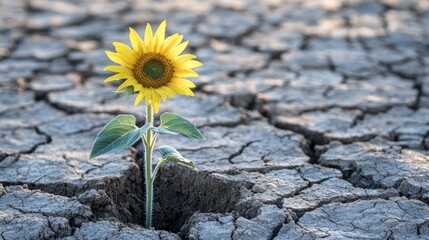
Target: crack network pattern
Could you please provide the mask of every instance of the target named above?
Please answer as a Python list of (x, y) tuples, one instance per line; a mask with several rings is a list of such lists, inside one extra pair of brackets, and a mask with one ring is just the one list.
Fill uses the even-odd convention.
[[(351, 0), (263, 1), (249, 0), (223, 1), (152, 1), (17, 0), (0, 2), (0, 225), (0, 239), (109, 239), (298, 239), (429, 239), (429, 38), (429, 4), (424, 0)], [(161, 106), (161, 112), (177, 109), (201, 128), (208, 141), (194, 143), (175, 137), (161, 139), (160, 144), (174, 145), (187, 157), (197, 162), (200, 171), (194, 172), (180, 166), (166, 165), (160, 169), (155, 196), (155, 231), (140, 227), (144, 216), (144, 191), (140, 163), (143, 151), (140, 146), (89, 161), (87, 157), (96, 133), (117, 113), (131, 113), (144, 120), (144, 109), (131, 107), (132, 100), (113, 93), (115, 86), (102, 84), (107, 73), (101, 70), (109, 62), (103, 50), (111, 50), (113, 41), (126, 42), (130, 25), (141, 32), (146, 22), (156, 24), (165, 19), (169, 22), (167, 32), (184, 34), (190, 42), (190, 52), (197, 55), (204, 64), (196, 81), (196, 96), (192, 98), (179, 97)]]

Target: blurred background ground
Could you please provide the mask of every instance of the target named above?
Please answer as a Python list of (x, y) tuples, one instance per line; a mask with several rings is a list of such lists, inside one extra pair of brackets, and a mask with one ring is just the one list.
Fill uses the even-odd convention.
[[(0, 0), (0, 239), (35, 239), (67, 237), (73, 239), (129, 238), (130, 235), (145, 239), (174, 238), (205, 239), (429, 239), (429, 48), (429, 0), (292, 0), (148, 1)], [(196, 161), (201, 171), (194, 173), (177, 166), (166, 166), (159, 175), (155, 227), (171, 232), (147, 231), (140, 227), (144, 214), (140, 169), (141, 147), (92, 160), (86, 160), (92, 143), (99, 129), (118, 113), (134, 113), (142, 124), (144, 120), (143, 107), (132, 107), (133, 99), (114, 93), (115, 85), (102, 83), (109, 73), (102, 70), (109, 62), (103, 51), (113, 50), (112, 41), (128, 42), (128, 27), (134, 27), (142, 36), (147, 22), (156, 26), (165, 19), (168, 34), (181, 33), (190, 41), (188, 52), (195, 54), (205, 65), (197, 70), (201, 77), (194, 79), (197, 86), (195, 98), (180, 97), (161, 105), (160, 112), (173, 110), (195, 122), (202, 130), (208, 140), (200, 143), (168, 137), (162, 141), (177, 147), (185, 156)]]

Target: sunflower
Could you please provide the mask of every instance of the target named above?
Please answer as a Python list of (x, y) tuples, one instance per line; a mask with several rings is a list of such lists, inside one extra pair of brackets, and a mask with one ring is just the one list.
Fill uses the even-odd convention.
[(136, 107), (144, 98), (147, 105), (152, 104), (155, 113), (158, 113), (161, 98), (165, 102), (167, 97), (174, 98), (175, 94), (190, 96), (195, 96), (190, 88), (195, 88), (195, 84), (187, 79), (189, 77), (198, 77), (198, 74), (192, 69), (203, 65), (199, 61), (195, 60), (196, 56), (191, 54), (181, 54), (187, 46), (188, 41), (182, 42), (184, 36), (177, 33), (165, 38), (166, 21), (163, 21), (153, 35), (151, 25), (147, 24), (144, 37), (144, 41), (133, 28), (129, 28), (130, 32), (129, 36), (132, 48), (121, 42), (113, 42), (116, 52), (105, 51), (110, 60), (120, 65), (108, 66), (103, 69), (117, 73), (104, 80), (106, 82), (121, 80), (126, 80), (117, 88), (117, 92), (130, 87), (137, 95), (134, 104)]

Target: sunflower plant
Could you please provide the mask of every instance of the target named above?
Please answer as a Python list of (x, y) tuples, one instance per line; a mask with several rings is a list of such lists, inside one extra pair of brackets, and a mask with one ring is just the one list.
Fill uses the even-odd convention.
[(123, 81), (116, 91), (136, 96), (134, 103), (135, 107), (145, 99), (146, 111), (146, 123), (140, 127), (136, 126), (136, 118), (132, 115), (119, 115), (105, 125), (103, 129), (98, 133), (90, 154), (90, 159), (104, 154), (122, 150), (134, 144), (141, 138), (143, 143), (145, 152), (144, 163), (144, 170), (146, 190), (146, 227), (151, 228), (152, 220), (153, 186), (157, 173), (161, 165), (167, 162), (172, 162), (181, 164), (196, 170), (196, 163), (183, 157), (177, 150), (170, 146), (158, 146), (161, 158), (153, 169), (152, 155), (158, 135), (165, 134), (181, 135), (190, 138), (204, 140), (203, 136), (193, 123), (178, 114), (167, 112), (160, 115), (160, 126), (153, 126), (154, 113), (158, 114), (161, 100), (166, 101), (167, 97), (174, 98), (175, 94), (190, 96), (195, 96), (191, 88), (195, 88), (195, 84), (186, 78), (199, 76), (193, 69), (202, 65), (193, 54), (182, 54), (189, 41), (182, 42), (184, 36), (177, 33), (165, 38), (166, 21), (162, 21), (154, 35), (150, 24), (147, 24), (144, 35), (144, 41), (134, 29), (130, 28), (129, 38), (132, 46), (130, 47), (123, 43), (113, 42), (116, 52), (105, 51), (110, 60), (118, 64), (109, 66), (104, 69), (116, 73), (105, 79), (104, 82), (117, 81)]

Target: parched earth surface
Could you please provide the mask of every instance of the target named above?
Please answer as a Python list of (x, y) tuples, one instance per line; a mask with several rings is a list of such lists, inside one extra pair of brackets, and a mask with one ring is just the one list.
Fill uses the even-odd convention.
[[(55, 0), (2, 0), (0, 7), (0, 239), (277, 239), (429, 239), (429, 0), (271, 0), (267, 1), (247, 0), (171, 1)], [(207, 139), (201, 142), (163, 135), (159, 143), (177, 147), (184, 156), (195, 161), (200, 170), (194, 171), (179, 165), (166, 165), (161, 168), (156, 182), (154, 230), (142, 227), (144, 216), (144, 186), (141, 172), (142, 148), (139, 144), (128, 150), (88, 160), (89, 151), (98, 131), (118, 113), (132, 113), (144, 124), (144, 107), (132, 107), (133, 99), (114, 93), (115, 84), (102, 84), (108, 73), (102, 70), (109, 62), (103, 50), (112, 50), (112, 41), (128, 42), (128, 26), (142, 32), (147, 21), (156, 25), (165, 19), (168, 23), (167, 30), (170, 34), (178, 32), (191, 42), (188, 52), (196, 54), (205, 65), (199, 69), (200, 77), (194, 80), (197, 86), (195, 98), (180, 97), (161, 105), (161, 112), (174, 110), (197, 124)]]

